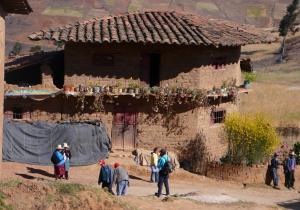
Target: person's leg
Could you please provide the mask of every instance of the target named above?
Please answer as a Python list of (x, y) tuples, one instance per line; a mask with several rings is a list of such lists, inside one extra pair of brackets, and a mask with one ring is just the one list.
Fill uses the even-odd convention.
[(289, 173), (289, 183), (288, 181), (289, 184), (288, 188), (291, 188), (292, 186), (292, 171), (287, 172)]
[(122, 183), (118, 182), (117, 185), (116, 190), (117, 196), (120, 196), (121, 194), (121, 187), (123, 186), (119, 185)]
[(58, 181), (59, 175), (54, 175), (56, 176), (56, 181), (57, 179)]
[(104, 180), (102, 183), (102, 188), (108, 187), (107, 184), (106, 180), (105, 182)]
[(151, 175), (150, 180), (151, 183), (154, 183), (154, 178), (155, 172), (151, 171)]
[(68, 171), (65, 171), (65, 177), (68, 181)]
[(112, 184), (110, 183), (108, 183), (108, 191), (113, 195), (115, 195), (113, 191), (112, 190)]
[(162, 188), (164, 181), (164, 180), (163, 176), (159, 176), (158, 188), (158, 192), (157, 195), (160, 196), (162, 192)]
[(292, 170), (291, 173), (292, 171), (291, 175), (292, 173), (291, 178), (291, 187), (294, 188), (294, 184), (295, 180), (294, 173), (296, 171)]
[(127, 191), (128, 181), (122, 181), (122, 191), (121, 195), (124, 196), (125, 196)]
[(273, 175), (273, 181), (274, 187), (277, 186), (276, 181), (277, 177), (276, 173), (276, 169), (274, 168), (272, 169)]
[(168, 196), (170, 194), (169, 191), (169, 187), (168, 180), (169, 176), (167, 176), (169, 175), (165, 176), (164, 180), (164, 184), (166, 189), (166, 195)]
[(159, 180), (159, 175), (158, 171), (156, 172), (155, 173), (155, 182), (158, 182)]

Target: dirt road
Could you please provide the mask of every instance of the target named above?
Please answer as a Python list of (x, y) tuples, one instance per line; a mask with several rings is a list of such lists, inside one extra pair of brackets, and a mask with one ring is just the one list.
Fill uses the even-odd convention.
[[(225, 195), (246, 202), (253, 202), (262, 207), (262, 206), (277, 205), (284, 207), (287, 209), (300, 209), (300, 193), (298, 193), (299, 189), (290, 191), (283, 187), (283, 189), (279, 191), (271, 188), (267, 189), (259, 187), (244, 187), (239, 185), (223, 182), (216, 181), (202, 176), (197, 177), (199, 178), (184, 180), (175, 177), (170, 179), (170, 190), (171, 194), (183, 194), (191, 192), (198, 191), (205, 195), (214, 195), (212, 196)], [(25, 164), (10, 162), (3, 162), (2, 167), (2, 179), (7, 179), (11, 178), (15, 179), (28, 180), (39, 178), (47, 180), (54, 180), (53, 171), (53, 167), (49, 166), (42, 166)], [(70, 180), (64, 180), (61, 182), (69, 182), (93, 185), (97, 185), (100, 167), (98, 164), (89, 166), (71, 167), (69, 172)], [(142, 196), (146, 196), (153, 195), (157, 190), (157, 185), (149, 182), (150, 174), (147, 176), (138, 176), (135, 171), (129, 171), (131, 182), (131, 187), (128, 188), (127, 195)], [(120, 164), (125, 163), (132, 162), (134, 161), (130, 159), (111, 158), (106, 162), (110, 163), (119, 162)], [(232, 206), (227, 209), (233, 209)], [(126, 200), (130, 200), (130, 196)]]

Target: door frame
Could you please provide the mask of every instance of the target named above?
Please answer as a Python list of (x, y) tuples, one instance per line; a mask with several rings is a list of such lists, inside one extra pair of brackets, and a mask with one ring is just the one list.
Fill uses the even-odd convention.
[[(137, 128), (137, 108), (136, 106), (132, 106), (125, 103), (121, 103), (118, 105), (114, 105), (113, 119), (112, 122), (112, 148), (114, 149), (121, 150), (130, 149), (134, 149), (136, 148), (136, 144)], [(131, 107), (135, 109), (135, 111), (134, 115), (135, 121), (133, 133), (134, 133), (133, 146), (132, 148), (126, 148), (125, 145), (125, 141), (124, 136), (123, 134), (122, 143), (122, 147), (115, 147), (115, 131), (116, 129), (115, 124), (115, 120), (114, 122), (116, 112), (116, 108), (123, 108), (124, 118), (124, 126), (125, 124), (125, 119), (126, 107)]]

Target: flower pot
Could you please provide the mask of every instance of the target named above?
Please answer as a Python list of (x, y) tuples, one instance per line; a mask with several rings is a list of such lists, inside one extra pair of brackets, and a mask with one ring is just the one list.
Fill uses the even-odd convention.
[(150, 90), (148, 89), (146, 89), (145, 92), (146, 94), (150, 94)]
[(94, 87), (94, 91), (95, 93), (99, 93), (100, 91), (100, 87)]
[(64, 91), (67, 92), (69, 91), (69, 86), (63, 86)]
[(118, 93), (118, 88), (116, 87), (117, 88), (113, 88), (113, 93)]
[(70, 91), (73, 92), (74, 92), (75, 88), (76, 87), (70, 87)]
[(104, 89), (109, 92), (110, 90), (109, 86), (105, 86)]
[(135, 88), (134, 90), (135, 94), (138, 94), (140, 90), (138, 89), (140, 88)]
[(218, 94), (221, 94), (223, 92), (220, 90), (216, 90), (217, 95)]
[(83, 84), (79, 84), (79, 91), (84, 91), (84, 85)]
[(75, 90), (73, 91), (78, 92), (79, 91), (79, 87), (77, 87), (73, 89)]
[(250, 82), (246, 80), (244, 80), (244, 88), (249, 88), (250, 86)]
[(102, 92), (104, 88), (102, 87), (104, 86), (99, 86), (99, 92)]
[(133, 92), (134, 94), (134, 90), (130, 88), (129, 87), (128, 92), (132, 94)]
[(122, 90), (124, 89), (120, 88), (118, 90), (119, 93), (122, 93)]
[(122, 92), (125, 93), (127, 93), (127, 90), (129, 89), (125, 88), (124, 88)]

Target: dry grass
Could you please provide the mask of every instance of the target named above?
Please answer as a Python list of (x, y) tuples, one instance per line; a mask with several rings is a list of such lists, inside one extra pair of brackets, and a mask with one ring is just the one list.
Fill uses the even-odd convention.
[[(283, 69), (281, 70), (274, 71), (267, 73), (261, 73), (257, 81), (251, 84), (251, 88), (253, 91), (248, 94), (241, 94), (240, 112), (244, 113), (248, 112), (252, 113), (257, 111), (262, 112), (267, 112), (270, 117), (272, 117), (277, 125), (282, 124), (300, 124), (300, 111), (299, 104), (300, 100), (300, 69), (288, 70)], [(293, 87), (299, 88), (299, 90), (291, 90), (292, 86)]]

